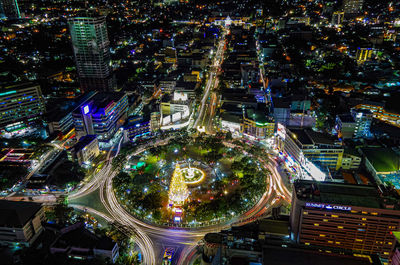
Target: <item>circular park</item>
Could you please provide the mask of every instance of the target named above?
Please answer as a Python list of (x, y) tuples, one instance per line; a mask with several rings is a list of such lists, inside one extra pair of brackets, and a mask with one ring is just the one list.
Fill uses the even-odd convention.
[(250, 150), (243, 142), (227, 140), (223, 137), (207, 136), (193, 136), (181, 135), (161, 144), (156, 142), (145, 147), (129, 146), (122, 148), (120, 154), (113, 160), (113, 167), (118, 173), (113, 179), (113, 188), (119, 203), (136, 218), (155, 224), (169, 226), (203, 226), (211, 223), (226, 222), (252, 208), (259, 200), (265, 192), (267, 187), (269, 172), (257, 158), (261, 155), (266, 155), (260, 150)]

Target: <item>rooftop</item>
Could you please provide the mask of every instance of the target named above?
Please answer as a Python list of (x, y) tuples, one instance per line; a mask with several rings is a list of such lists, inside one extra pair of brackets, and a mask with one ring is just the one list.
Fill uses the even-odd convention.
[(278, 220), (268, 219), (263, 219), (259, 221), (259, 231), (266, 232), (264, 233), (272, 234), (289, 235), (289, 222), (287, 221)]
[(32, 202), (28, 202), (0, 200), (0, 227), (16, 227), (21, 228), (42, 208), (42, 204)]
[(391, 172), (400, 170), (400, 156), (390, 148), (372, 147), (368, 147), (370, 148), (361, 148), (362, 153), (365, 155), (368, 160), (372, 165), (377, 172)]
[(87, 135), (82, 137), (81, 137), (78, 143), (77, 143), (70, 149), (74, 149), (75, 152), (77, 152), (83, 149), (84, 148), (97, 138), (97, 136), (95, 135)]
[(342, 123), (355, 123), (355, 121), (352, 115), (350, 114), (340, 114), (336, 116), (339, 118)]
[(224, 112), (220, 115), (221, 120), (235, 123), (240, 123), (241, 121), (241, 116), (233, 114), (234, 113)]
[(312, 144), (319, 145), (317, 144), (324, 145), (335, 145), (335, 143), (333, 139), (327, 135), (324, 134), (319, 132), (314, 131), (310, 129), (298, 128), (289, 128), (289, 130), (292, 134), (292, 137), (296, 139), (303, 145), (314, 145)]
[(297, 197), (299, 200), (313, 202), (335, 204), (353, 206), (372, 208), (385, 208), (381, 201), (381, 197), (376, 188), (372, 186), (337, 183), (333, 182), (325, 182), (307, 181), (297, 181), (294, 185)]
[(274, 122), (269, 119), (265, 112), (257, 110), (256, 110), (249, 108), (250, 109), (246, 109), (246, 117), (250, 119), (255, 121), (257, 123), (264, 124), (270, 122)]
[(106, 237), (100, 237), (86, 229), (82, 226), (75, 226), (71, 228), (71, 229), (61, 235), (56, 241), (53, 245), (53, 247), (58, 248), (67, 248), (72, 246), (77, 247), (83, 249), (91, 249), (95, 248), (105, 250), (112, 250), (116, 243), (111, 240), (110, 238)]
[(317, 265), (321, 264), (328, 265), (364, 265), (379, 264), (372, 261), (374, 260), (367, 257), (359, 257), (339, 255), (334, 255), (321, 252), (312, 251), (303, 249), (293, 248), (286, 248), (271, 246), (263, 246), (263, 264), (270, 265), (290, 265), (294, 264), (299, 265)]

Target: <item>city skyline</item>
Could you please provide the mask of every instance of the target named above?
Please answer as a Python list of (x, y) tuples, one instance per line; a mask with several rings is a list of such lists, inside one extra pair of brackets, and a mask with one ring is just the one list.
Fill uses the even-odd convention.
[(400, 265), (400, 46), (400, 2), (389, 0), (330, 0), (240, 1), (180, 0), (130, 1), (108, 0), (0, 0), (0, 256), (1, 264), (39, 265), (43, 264), (194, 265), (216, 264), (283, 265), (301, 264)]

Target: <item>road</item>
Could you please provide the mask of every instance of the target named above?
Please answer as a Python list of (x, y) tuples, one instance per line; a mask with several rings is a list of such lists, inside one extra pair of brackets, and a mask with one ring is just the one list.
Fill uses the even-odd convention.
[[(96, 190), (99, 191), (100, 200), (107, 212), (100, 212), (88, 207), (83, 207), (88, 211), (100, 216), (104, 216), (104, 219), (111, 220), (127, 233), (135, 237), (136, 242), (141, 250), (144, 264), (160, 264), (162, 260), (163, 252), (166, 247), (170, 247), (176, 249), (172, 264), (188, 264), (197, 257), (196, 251), (196, 247), (198, 243), (207, 233), (216, 232), (227, 229), (233, 225), (243, 225), (268, 215), (273, 207), (280, 205), (286, 202), (290, 202), (291, 194), (287, 189), (282, 181), (273, 159), (268, 159), (259, 161), (263, 167), (267, 169), (271, 172), (271, 176), (265, 192), (254, 206), (245, 213), (227, 222), (206, 227), (192, 228), (167, 228), (147, 223), (133, 216), (128, 212), (119, 204), (114, 192), (112, 185), (112, 179), (118, 173), (112, 171), (111, 163), (113, 157), (110, 158), (105, 165), (90, 182), (84, 185), (80, 190), (69, 197), (72, 202), (75, 199), (89, 194)], [(210, 70), (208, 79), (200, 105), (192, 126), (209, 134), (214, 134), (215, 132), (213, 119), (216, 113), (218, 102), (218, 95), (213, 91), (218, 85), (218, 72), (222, 63), (225, 43), (224, 35), (219, 42), (217, 52)], [(146, 149), (148, 145), (144, 145), (136, 151), (137, 155)], [(164, 141), (158, 141), (154, 145), (167, 143)]]
[(0, 199), (15, 200), (17, 200), (14, 197), (18, 194), (20, 190), (22, 190), (24, 186), (28, 183), (30, 178), (35, 174), (39, 172), (44, 168), (51, 164), (54, 160), (56, 158), (60, 155), (61, 151), (64, 150), (64, 146), (67, 141), (71, 139), (69, 138), (68, 138), (63, 141), (55, 141), (48, 144), (53, 148), (41, 156), (41, 157), (38, 164), (27, 174), (17, 187), (14, 188), (13, 191), (4, 197), (0, 197)]
[(218, 85), (218, 72), (220, 68), (223, 61), (224, 54), (225, 40), (225, 34), (224, 32), (218, 45), (217, 51), (212, 65), (211, 65), (209, 74), (208, 78), (202, 99), (200, 103), (199, 109), (199, 113), (193, 125), (194, 128), (198, 128), (208, 133), (213, 133), (214, 131), (212, 124), (215, 113), (217, 97), (215, 93), (210, 94)]
[[(260, 165), (271, 172), (266, 191), (250, 210), (239, 216), (233, 217), (230, 221), (205, 227), (191, 228), (167, 228), (147, 223), (133, 216), (119, 204), (112, 186), (112, 180), (117, 173), (112, 169), (112, 160), (119, 152), (121, 144), (119, 140), (116, 152), (110, 151), (103, 167), (88, 182), (84, 183), (79, 189), (68, 195), (71, 206), (93, 213), (114, 224), (125, 233), (132, 236), (140, 249), (143, 257), (143, 264), (150, 265), (161, 264), (164, 248), (169, 247), (176, 249), (172, 264), (189, 264), (197, 257), (196, 248), (197, 244), (207, 233), (216, 232), (227, 229), (233, 225), (243, 225), (268, 215), (273, 207), (290, 201), (291, 194), (285, 186), (279, 173), (276, 169), (276, 162), (272, 159), (259, 160)], [(218, 74), (223, 58), (225, 42), (225, 35), (223, 35), (218, 45), (217, 52), (210, 70), (208, 79), (198, 111), (193, 123), (193, 128), (199, 128), (210, 134), (215, 133), (213, 120), (215, 116), (218, 104), (218, 95), (213, 91), (218, 85)], [(95, 209), (89, 205), (81, 205), (73, 204), (81, 198), (95, 193), (97, 191), (101, 204), (105, 210)], [(150, 146), (166, 144), (169, 139), (159, 140), (154, 143), (148, 143), (140, 147), (135, 153), (138, 154), (144, 151)]]
[[(286, 189), (278, 172), (276, 166), (274, 159), (261, 160), (259, 164), (271, 172), (267, 189), (258, 202), (250, 209), (245, 213), (227, 222), (206, 227), (192, 228), (167, 228), (147, 223), (133, 216), (128, 212), (119, 204), (114, 192), (112, 185), (112, 179), (118, 173), (113, 171), (110, 166), (112, 156), (109, 162), (97, 176), (95, 181), (89, 183), (79, 191), (71, 195), (71, 202), (75, 198), (87, 195), (95, 189), (99, 189), (100, 200), (107, 212), (100, 212), (88, 207), (83, 207), (88, 211), (101, 216), (116, 223), (127, 233), (134, 236), (143, 256), (144, 264), (159, 264), (162, 259), (163, 250), (167, 247), (175, 248), (173, 264), (187, 264), (187, 261), (195, 257), (195, 247), (205, 234), (212, 232), (218, 232), (233, 225), (243, 225), (268, 215), (273, 207), (282, 204), (283, 200), (290, 202), (290, 192)], [(139, 154), (147, 149), (150, 144), (147, 144), (137, 150), (134, 154)], [(154, 144), (167, 144), (168, 140), (159, 140)]]

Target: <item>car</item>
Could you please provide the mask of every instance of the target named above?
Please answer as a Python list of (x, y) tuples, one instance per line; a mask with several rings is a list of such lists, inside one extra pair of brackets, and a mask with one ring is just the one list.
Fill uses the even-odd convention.
[(174, 253), (174, 249), (169, 247), (165, 249), (164, 253), (163, 260), (171, 262), (170, 261), (172, 260)]

